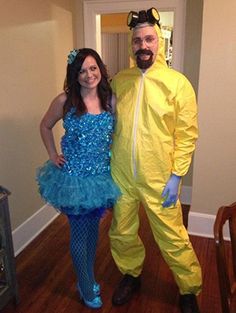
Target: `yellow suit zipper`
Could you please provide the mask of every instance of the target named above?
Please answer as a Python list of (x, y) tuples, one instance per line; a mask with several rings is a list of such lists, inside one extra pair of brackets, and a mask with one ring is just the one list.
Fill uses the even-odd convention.
[(143, 84), (145, 73), (141, 72), (142, 74), (141, 80), (140, 82), (138, 94), (135, 110), (134, 117), (133, 130), (133, 134), (132, 151), (132, 155), (133, 173), (134, 177), (138, 176), (137, 175), (136, 156), (136, 150), (137, 136), (138, 120), (140, 108), (141, 102), (141, 97), (143, 89)]

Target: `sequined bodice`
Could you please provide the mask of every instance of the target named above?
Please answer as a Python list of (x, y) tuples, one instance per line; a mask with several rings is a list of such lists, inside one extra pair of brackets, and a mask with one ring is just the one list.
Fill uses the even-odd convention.
[(110, 152), (111, 138), (113, 131), (113, 124), (114, 122), (112, 114), (108, 112), (103, 112), (97, 115), (86, 113), (78, 117), (72, 111), (67, 113), (64, 119), (63, 126), (65, 130), (65, 134), (61, 140), (61, 146), (62, 152), (66, 160), (62, 170), (73, 176), (80, 176), (84, 177), (97, 174), (105, 173), (110, 171)]

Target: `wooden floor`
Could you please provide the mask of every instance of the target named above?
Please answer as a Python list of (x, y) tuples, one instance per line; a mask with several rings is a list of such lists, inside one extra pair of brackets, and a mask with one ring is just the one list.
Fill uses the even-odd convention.
[[(53, 313), (85, 313), (94, 312), (94, 310), (85, 307), (79, 300), (75, 285), (75, 279), (68, 247), (69, 243), (69, 230), (66, 218), (61, 214), (17, 257), (16, 261), (20, 303), (15, 307), (11, 302), (0, 312), (5, 313)], [(142, 283), (141, 290), (130, 303), (120, 307), (112, 307), (111, 299), (114, 288), (120, 280), (121, 276), (112, 259), (109, 246), (108, 233), (111, 220), (111, 213), (106, 214), (101, 223), (96, 263), (97, 280), (101, 285), (102, 291), (103, 307), (95, 311), (104, 313), (179, 313), (178, 304), (178, 290), (170, 271), (163, 260), (151, 234), (146, 216), (142, 209), (140, 215), (142, 220), (140, 233), (146, 247), (146, 257), (142, 277)], [(202, 266), (203, 276), (203, 290), (198, 299), (201, 313), (221, 313), (213, 240), (199, 237), (191, 236), (191, 240)]]

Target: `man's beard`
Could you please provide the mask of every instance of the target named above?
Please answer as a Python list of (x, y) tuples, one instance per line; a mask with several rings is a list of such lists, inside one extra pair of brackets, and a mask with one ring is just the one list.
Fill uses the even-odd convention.
[[(146, 69), (150, 67), (153, 63), (153, 55), (152, 51), (145, 49), (140, 49), (135, 53), (137, 66), (141, 69)], [(149, 59), (145, 60), (142, 60), (139, 56), (142, 54), (148, 55), (150, 56)]]

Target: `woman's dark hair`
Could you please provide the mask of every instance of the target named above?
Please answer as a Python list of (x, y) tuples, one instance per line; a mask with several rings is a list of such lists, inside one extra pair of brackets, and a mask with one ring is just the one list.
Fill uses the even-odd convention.
[(75, 107), (77, 116), (87, 112), (86, 106), (84, 102), (80, 92), (81, 86), (78, 81), (78, 76), (84, 61), (88, 56), (92, 56), (96, 61), (101, 73), (101, 79), (97, 87), (98, 92), (98, 96), (101, 102), (101, 106), (104, 111), (111, 111), (111, 101), (112, 91), (108, 79), (108, 75), (106, 67), (101, 59), (99, 55), (95, 50), (88, 48), (82, 48), (84, 49), (74, 50), (78, 54), (67, 64), (67, 73), (65, 82), (64, 86), (64, 90), (67, 95), (67, 99), (64, 105), (64, 116), (73, 107)]

